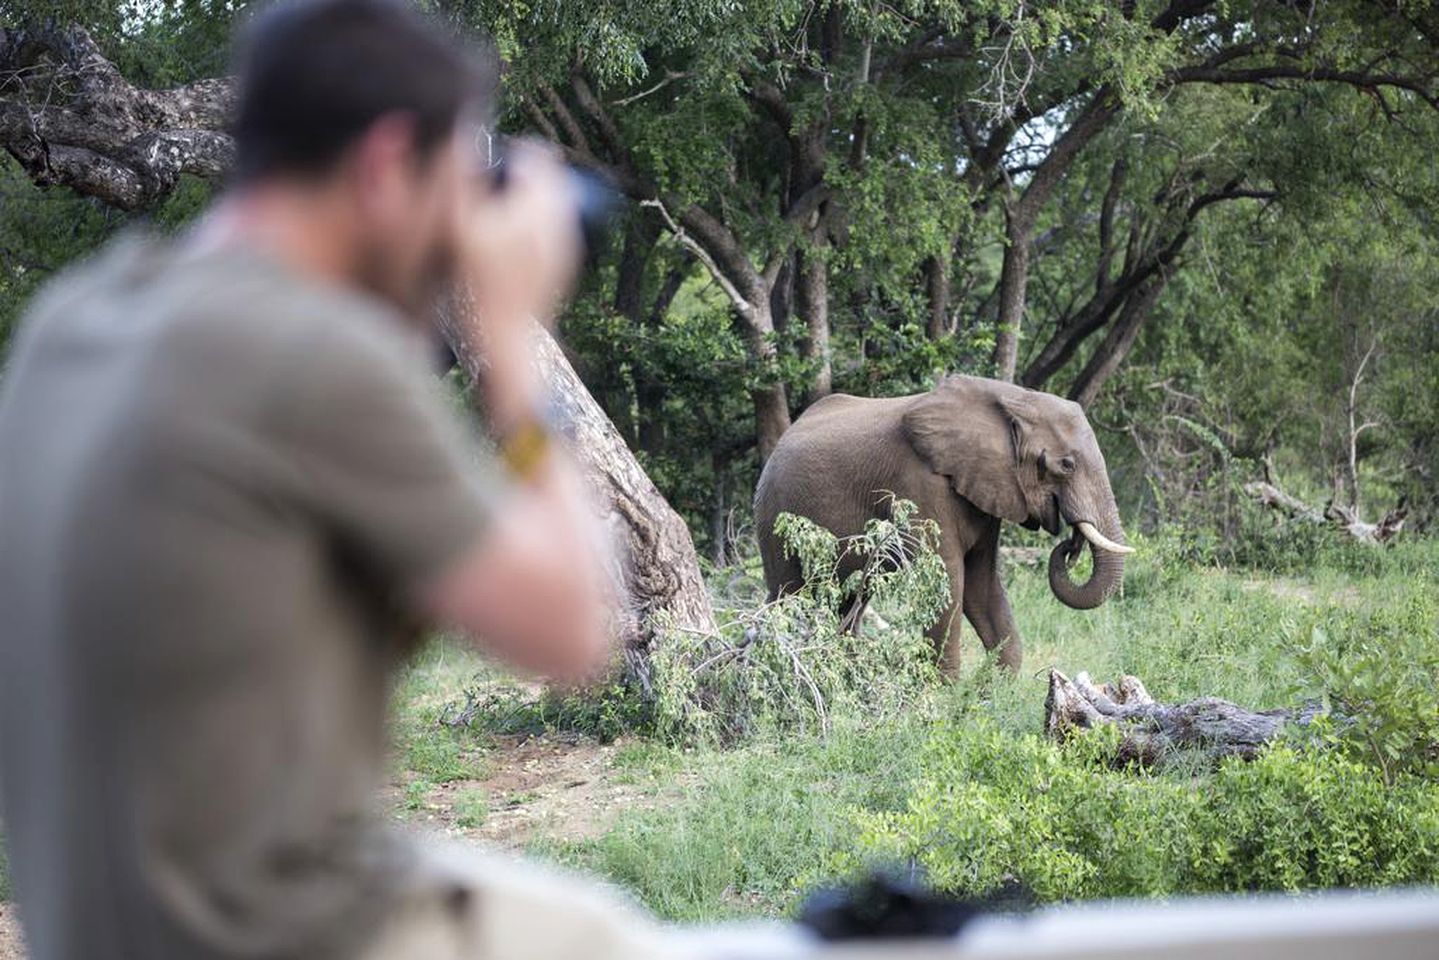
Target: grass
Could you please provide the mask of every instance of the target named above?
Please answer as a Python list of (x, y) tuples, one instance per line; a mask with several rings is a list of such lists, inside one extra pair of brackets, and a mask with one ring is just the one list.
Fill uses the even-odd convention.
[(492, 770), (489, 754), (491, 745), (485, 733), (475, 726), (442, 722), (454, 706), (457, 693), (486, 667), (480, 658), (456, 643), (440, 640), (426, 646), (403, 673), (393, 698), (393, 739), (395, 746), (394, 768), (401, 779), (436, 784), (483, 778)]

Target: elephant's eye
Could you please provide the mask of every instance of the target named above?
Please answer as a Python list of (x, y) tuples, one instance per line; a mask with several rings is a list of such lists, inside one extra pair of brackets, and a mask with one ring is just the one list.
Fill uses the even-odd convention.
[(1072, 475), (1076, 468), (1076, 459), (1070, 455), (1066, 455), (1056, 458), (1050, 457), (1046, 451), (1042, 451), (1038, 460), (1039, 474), (1042, 480), (1051, 476), (1062, 479)]

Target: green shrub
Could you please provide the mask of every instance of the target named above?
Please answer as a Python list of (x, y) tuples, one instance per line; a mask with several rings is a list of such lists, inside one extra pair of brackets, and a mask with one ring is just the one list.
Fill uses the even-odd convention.
[[(784, 542), (801, 560), (806, 584), (797, 594), (752, 608), (757, 567), (725, 572), (719, 595), (742, 598), (746, 608), (722, 616), (718, 631), (704, 635), (660, 623), (643, 684), (630, 671), (583, 691), (536, 691), (532, 686), (482, 672), (439, 715), (441, 723), (497, 733), (535, 733), (574, 730), (608, 742), (627, 732), (653, 735), (672, 743), (733, 743), (759, 732), (827, 732), (833, 713), (859, 709), (875, 719), (891, 716), (938, 680), (936, 652), (924, 632), (949, 605), (948, 575), (937, 552), (938, 530), (932, 521), (917, 519), (915, 504), (895, 499), (889, 519), (872, 520), (861, 535), (841, 540), (805, 518), (783, 513), (776, 525)], [(845, 620), (845, 600), (861, 589), (886, 618), (858, 633)], [(834, 574), (846, 558), (864, 558), (842, 581)]]
[(902, 812), (857, 813), (860, 835), (854, 853), (836, 859), (835, 869), (848, 869), (865, 860), (908, 860), (923, 866), (939, 889), (969, 895), (985, 895), (1017, 880), (1042, 900), (1161, 895), (1209, 891), (1292, 890), (1439, 881), (1439, 783), (1403, 776), (1388, 786), (1376, 769), (1336, 753), (1273, 747), (1252, 763), (1226, 759), (1210, 777), (1170, 776), (1108, 769), (1098, 758), (1109, 746), (1081, 740), (1075, 748), (1061, 748), (1036, 736), (1015, 736), (973, 717), (964, 724), (944, 723), (932, 734), (916, 784)]
[(1355, 755), (1377, 765), (1387, 780), (1403, 770), (1439, 777), (1439, 603), (1432, 592), (1414, 592), (1395, 607), (1381, 606), (1371, 611), (1333, 609), (1311, 627), (1308, 644), (1295, 647), (1294, 655), (1329, 701), (1339, 718), (1333, 735)]
[[(936, 652), (924, 632), (950, 604), (947, 573), (937, 553), (938, 531), (932, 521), (919, 520), (914, 504), (895, 499), (889, 519), (870, 520), (862, 534), (842, 540), (804, 518), (782, 513), (775, 524), (778, 535), (803, 566), (804, 586), (799, 592), (732, 617), (714, 635), (670, 630), (657, 642), (651, 659), (654, 732), (671, 740), (731, 743), (759, 732), (828, 732), (833, 713), (857, 710), (875, 720), (893, 716), (937, 680)], [(862, 590), (887, 619), (883, 626), (868, 626), (858, 635), (845, 621), (845, 600)], [(847, 558), (861, 558), (857, 568), (842, 579), (835, 574)]]

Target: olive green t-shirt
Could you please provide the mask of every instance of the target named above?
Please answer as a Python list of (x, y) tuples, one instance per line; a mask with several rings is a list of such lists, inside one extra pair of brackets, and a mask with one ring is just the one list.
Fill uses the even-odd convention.
[(405, 866), (404, 845), (390, 841), (371, 805), (384, 774), (384, 718), (390, 670), (406, 652), (412, 589), (440, 571), (480, 536), (491, 494), (476, 477), (461, 425), (424, 364), (422, 346), (397, 315), (369, 296), (309, 279), (256, 252), (233, 248), (194, 255), (160, 240), (129, 238), (49, 285), (26, 318), (3, 374), (0, 419), (0, 775), (5, 831), (33, 960), (346, 956), (379, 922)]

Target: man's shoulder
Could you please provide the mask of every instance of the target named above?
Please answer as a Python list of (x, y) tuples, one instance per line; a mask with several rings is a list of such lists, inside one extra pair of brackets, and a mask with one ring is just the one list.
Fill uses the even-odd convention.
[(373, 382), (417, 372), (407, 358), (415, 356), (414, 335), (405, 331), (404, 321), (383, 303), (360, 291), (310, 278), (267, 254), (241, 247), (198, 251), (163, 237), (133, 233), (113, 240), (103, 251), (57, 275), (34, 300), (23, 322), (14, 357), (38, 370), (54, 368), (45, 358), (85, 356), (100, 362), (120, 361), (151, 386), (144, 393), (171, 396), (178, 390), (215, 398), (313, 392), (302, 381), (326, 378), (329, 370), (342, 370), (352, 381)]

